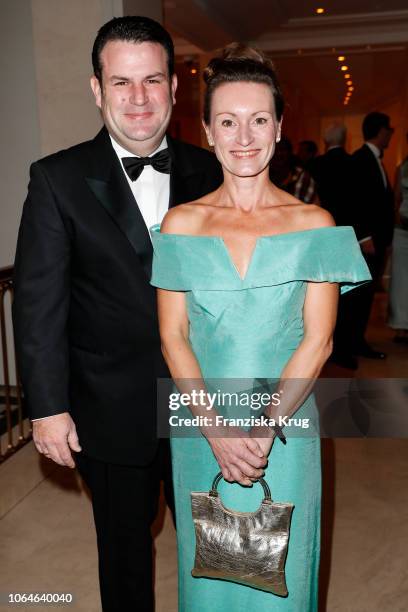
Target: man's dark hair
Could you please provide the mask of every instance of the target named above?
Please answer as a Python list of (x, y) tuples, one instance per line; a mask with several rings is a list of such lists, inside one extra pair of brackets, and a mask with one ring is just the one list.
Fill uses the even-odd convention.
[(365, 140), (369, 140), (376, 137), (379, 133), (382, 128), (391, 129), (390, 124), (390, 119), (388, 115), (380, 112), (371, 112), (365, 116), (362, 126), (363, 135)]
[(101, 53), (105, 45), (110, 41), (123, 41), (137, 43), (149, 42), (159, 44), (164, 48), (167, 54), (167, 59), (168, 71), (170, 78), (174, 72), (174, 47), (173, 42), (168, 32), (157, 22), (147, 17), (139, 16), (126, 16), (124, 17), (114, 18), (102, 26), (98, 32), (92, 50), (92, 61), (94, 73), (99, 82), (102, 83), (102, 74)]

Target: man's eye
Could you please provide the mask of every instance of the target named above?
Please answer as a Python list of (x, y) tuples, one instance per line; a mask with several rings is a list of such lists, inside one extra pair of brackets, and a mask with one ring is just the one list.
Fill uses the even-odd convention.
[(148, 79), (146, 82), (150, 84), (156, 84), (160, 83), (160, 81), (156, 79)]
[(115, 85), (116, 86), (121, 86), (126, 85), (129, 83), (126, 81), (118, 81), (120, 82), (116, 82)]
[(222, 126), (227, 127), (231, 127), (233, 124), (232, 120), (228, 119), (224, 119), (222, 122)]

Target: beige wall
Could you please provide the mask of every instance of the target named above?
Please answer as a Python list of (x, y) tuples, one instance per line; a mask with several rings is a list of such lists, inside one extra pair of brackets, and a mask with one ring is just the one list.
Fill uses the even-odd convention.
[(100, 0), (69, 0), (32, 0), (34, 52), (38, 98), (40, 132), (41, 136), (41, 154), (45, 155), (92, 137), (100, 128), (101, 122), (93, 101), (93, 97), (89, 85), (89, 79), (92, 72), (90, 54), (95, 34), (102, 22), (102, 5)]
[(40, 135), (38, 121), (38, 110), (34, 64), (30, 0), (1, 0), (0, 43), (2, 52), (0, 54), (2, 85), (0, 120), (2, 142), (0, 153), (0, 268), (11, 264), (14, 258), (15, 244), (22, 203), (25, 196), (28, 179), (29, 163), (40, 155)]

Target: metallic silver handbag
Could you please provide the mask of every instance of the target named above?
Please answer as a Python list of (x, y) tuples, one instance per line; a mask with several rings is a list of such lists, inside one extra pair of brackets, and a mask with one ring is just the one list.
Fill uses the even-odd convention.
[(290, 503), (278, 503), (272, 501), (269, 487), (265, 480), (260, 477), (259, 482), (263, 487), (265, 496), (258, 510), (254, 512), (240, 512), (230, 510), (224, 507), (218, 494), (217, 487), (222, 477), (221, 471), (215, 478), (209, 492), (191, 492), (192, 512), (196, 536), (196, 547), (194, 567), (191, 572), (193, 577), (205, 577), (231, 581), (273, 593), (280, 596), (287, 596), (288, 592), (285, 577), (284, 568), (287, 554), (291, 517), (294, 505)]

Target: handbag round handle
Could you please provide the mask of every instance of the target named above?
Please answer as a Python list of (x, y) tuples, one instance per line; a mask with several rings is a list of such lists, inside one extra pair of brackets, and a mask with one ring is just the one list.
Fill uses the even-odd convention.
[[(211, 490), (209, 491), (209, 495), (216, 497), (218, 496), (217, 488), (219, 483), (223, 478), (222, 472), (219, 472), (215, 477), (212, 484)], [(271, 501), (271, 492), (269, 487), (266, 481), (262, 477), (257, 480), (263, 488), (265, 497), (264, 496), (264, 501)]]

